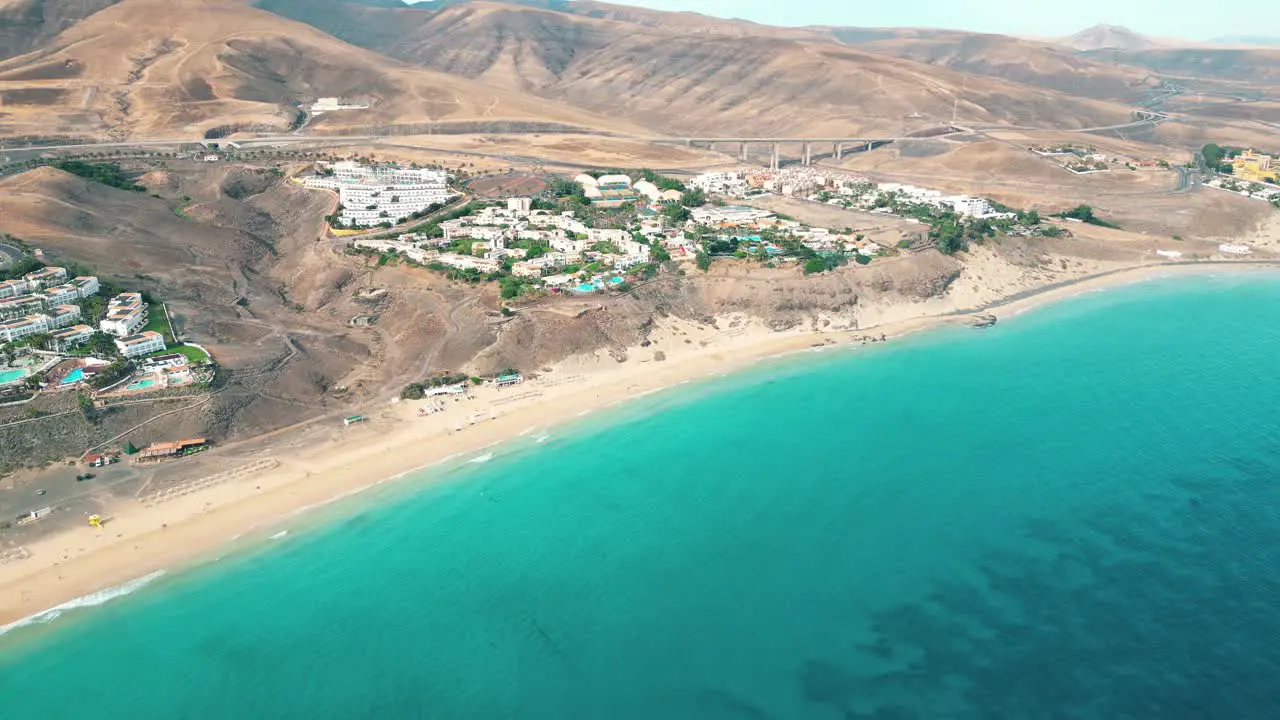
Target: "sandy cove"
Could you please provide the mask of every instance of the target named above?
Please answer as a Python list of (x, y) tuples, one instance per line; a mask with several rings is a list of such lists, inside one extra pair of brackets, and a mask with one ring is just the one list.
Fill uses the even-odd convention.
[[(241, 534), (272, 530), (283, 518), (358, 492), (377, 483), (457, 457), (462, 458), (538, 429), (544, 430), (638, 396), (688, 381), (741, 370), (762, 359), (804, 350), (819, 344), (847, 344), (865, 336), (899, 337), (913, 332), (962, 321), (968, 313), (911, 304), (876, 309), (874, 326), (829, 332), (799, 331), (780, 333), (752, 325), (711, 328), (681, 321), (667, 321), (654, 333), (655, 346), (631, 354), (645, 357), (618, 364), (604, 351), (566, 361), (540, 377), (511, 388), (474, 388), (471, 400), (447, 401), (447, 411), (419, 418), (416, 411), (430, 401), (404, 401), (368, 414), (369, 422), (344, 430), (344, 440), (245, 457), (227, 453), (226, 471), (269, 457), (279, 463), (273, 468), (151, 505), (126, 500), (111, 508), (106, 528), (77, 527), (27, 545), (28, 558), (0, 565), (0, 627), (76, 598), (162, 570), (173, 570), (207, 558)], [(981, 310), (1002, 319), (1079, 294), (1158, 277), (1209, 272), (1259, 270), (1275, 266), (1201, 263), (1137, 267), (1066, 281)], [(977, 298), (955, 298), (960, 307), (978, 307)], [(667, 356), (661, 362), (651, 358), (658, 349)]]

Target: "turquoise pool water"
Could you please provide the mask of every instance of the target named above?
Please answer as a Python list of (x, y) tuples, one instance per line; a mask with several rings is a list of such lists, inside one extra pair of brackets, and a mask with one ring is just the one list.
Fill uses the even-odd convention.
[[(605, 281), (597, 279), (591, 282), (578, 285), (574, 288), (576, 292), (586, 293), (605, 288)], [(606, 281), (611, 285), (616, 285), (624, 282), (624, 278), (615, 276)]]
[(28, 373), (28, 370), (19, 369), (0, 372), (0, 385), (16, 382), (26, 377)]
[(126, 387), (126, 390), (140, 390), (149, 388), (155, 385), (155, 381), (151, 379), (144, 379), (131, 384)]
[(76, 368), (66, 375), (60, 382), (60, 384), (71, 384), (79, 382), (83, 380), (83, 370), (80, 368)]

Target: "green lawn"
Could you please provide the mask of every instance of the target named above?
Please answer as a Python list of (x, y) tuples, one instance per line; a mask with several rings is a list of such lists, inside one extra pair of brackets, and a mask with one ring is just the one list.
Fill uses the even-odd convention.
[(152, 353), (146, 356), (147, 358), (173, 354), (182, 354), (187, 358), (189, 363), (194, 364), (204, 362), (210, 360), (210, 356), (205, 352), (199, 348), (188, 345), (180, 345), (170, 347), (165, 350)]
[(147, 331), (152, 331), (160, 333), (164, 336), (166, 344), (173, 344), (175, 340), (164, 309), (160, 302), (152, 305), (149, 309), (148, 321), (142, 330)]

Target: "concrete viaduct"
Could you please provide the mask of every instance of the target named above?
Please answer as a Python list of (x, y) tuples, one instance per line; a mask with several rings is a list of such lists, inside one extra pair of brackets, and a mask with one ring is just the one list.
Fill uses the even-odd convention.
[(736, 145), (739, 160), (747, 162), (752, 146), (765, 146), (769, 149), (770, 167), (775, 170), (779, 168), (782, 145), (799, 146), (801, 162), (805, 165), (812, 165), (815, 159), (815, 146), (831, 146), (830, 157), (839, 161), (845, 153), (867, 152), (881, 146), (900, 141), (924, 139), (971, 131), (967, 128), (952, 124), (929, 128), (902, 136), (894, 137), (653, 137), (634, 139), (657, 143), (675, 144), (712, 149), (717, 145)]
[(903, 138), (863, 138), (831, 137), (827, 138), (741, 137), (690, 137), (682, 138), (664, 137), (662, 138), (634, 138), (648, 142), (671, 144), (681, 144), (691, 147), (705, 147), (712, 150), (717, 145), (738, 145), (737, 155), (740, 161), (747, 162), (752, 146), (767, 146), (769, 153), (771, 170), (779, 170), (782, 145), (798, 145), (800, 149), (800, 157), (803, 165), (811, 165), (815, 159), (814, 147), (830, 145), (832, 158), (840, 160), (846, 152), (866, 152)]

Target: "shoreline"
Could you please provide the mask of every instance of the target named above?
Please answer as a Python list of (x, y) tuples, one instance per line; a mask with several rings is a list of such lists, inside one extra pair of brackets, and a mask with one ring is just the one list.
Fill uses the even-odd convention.
[(922, 331), (963, 323), (966, 318), (988, 313), (1002, 321), (1075, 296), (1171, 276), (1278, 271), (1280, 263), (1227, 261), (1145, 264), (1077, 278), (1018, 293), (973, 309), (903, 319), (855, 330), (773, 332), (758, 326), (712, 332), (692, 323), (669, 323), (659, 330), (666, 361), (633, 359), (619, 364), (603, 352), (568, 359), (543, 376), (506, 390), (482, 386), (465, 402), (454, 402), (447, 411), (420, 418), (415, 412), (426, 401), (398, 401), (370, 414), (368, 422), (342, 430), (342, 441), (314, 443), (277, 452), (266, 450), (252, 457), (226, 457), (223, 469), (229, 471), (268, 458), (276, 462), (272, 468), (149, 505), (135, 499), (117, 503), (105, 528), (76, 527), (52, 534), (26, 546), (29, 558), (0, 565), (0, 635), (43, 614), (101, 603), (85, 601), (97, 596), (110, 600), (118, 589), (163, 572), (178, 572), (203, 562), (238, 539), (273, 529), (275, 524), (348, 499), (381, 484), (396, 481), (534, 433), (564, 427), (588, 415), (693, 381), (739, 372), (759, 362), (820, 346), (843, 346), (871, 334), (896, 339)]

